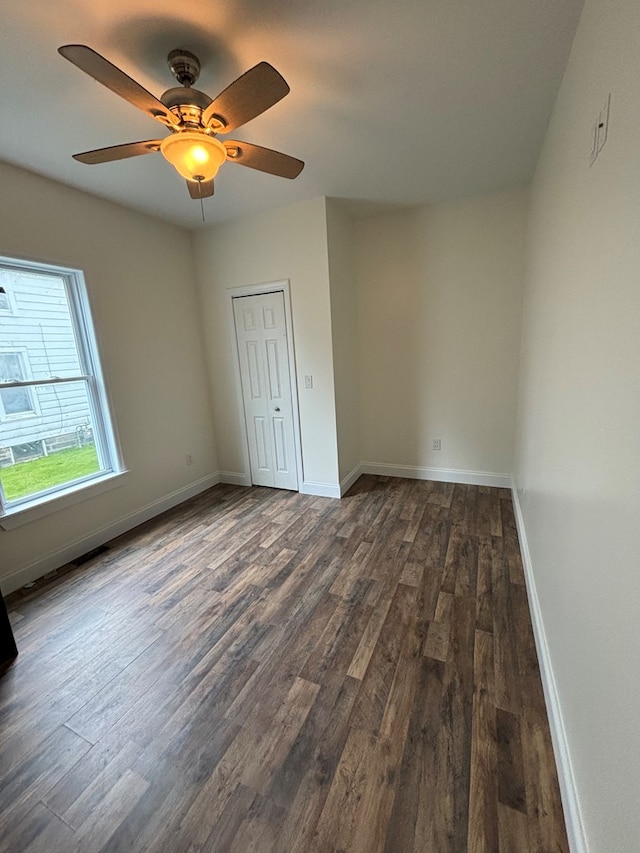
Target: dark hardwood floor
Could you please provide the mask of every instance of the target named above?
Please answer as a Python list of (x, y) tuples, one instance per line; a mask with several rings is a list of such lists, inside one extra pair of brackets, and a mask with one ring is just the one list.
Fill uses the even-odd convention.
[(249, 853), (463, 853), (548, 853), (568, 850), (510, 495), (507, 490), (364, 476), (341, 501), (260, 488), (218, 487), (112, 542), (104, 553), (7, 600), (21, 655), (0, 681), (0, 850), (5, 851), (113, 851)]

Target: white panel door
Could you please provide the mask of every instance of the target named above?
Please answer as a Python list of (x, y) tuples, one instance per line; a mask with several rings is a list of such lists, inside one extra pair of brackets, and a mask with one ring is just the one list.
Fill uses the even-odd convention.
[(233, 298), (235, 325), (240, 367), (243, 401), (248, 439), (252, 484), (298, 490), (290, 375), (284, 303), (284, 293), (278, 292)]

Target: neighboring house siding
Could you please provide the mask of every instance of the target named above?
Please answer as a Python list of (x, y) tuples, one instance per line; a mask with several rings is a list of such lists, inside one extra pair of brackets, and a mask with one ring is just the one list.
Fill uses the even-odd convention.
[[(83, 373), (76, 348), (73, 327), (66, 301), (63, 280), (53, 276), (41, 276), (30, 273), (0, 271), (0, 284), (7, 292), (9, 309), (0, 311), (0, 353), (18, 353), (24, 379), (47, 379), (53, 377), (76, 376)], [(43, 385), (28, 390), (33, 411), (10, 415), (3, 408), (0, 412), (0, 446), (6, 448), (44, 440), (43, 452), (50, 452), (64, 446), (71, 446), (76, 438), (80, 444), (87, 433), (88, 407), (84, 383), (77, 382), (66, 385)]]

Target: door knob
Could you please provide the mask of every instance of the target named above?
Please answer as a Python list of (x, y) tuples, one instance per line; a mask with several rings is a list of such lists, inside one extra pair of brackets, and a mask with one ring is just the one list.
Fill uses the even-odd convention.
[(279, 407), (275, 407), (275, 411), (278, 412), (280, 412), (280, 408)]

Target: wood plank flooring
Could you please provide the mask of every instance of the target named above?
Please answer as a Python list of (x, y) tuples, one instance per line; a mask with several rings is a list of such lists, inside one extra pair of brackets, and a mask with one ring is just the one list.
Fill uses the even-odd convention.
[(543, 853), (568, 850), (510, 495), (501, 489), (363, 476), (342, 501), (268, 489), (219, 486), (109, 544), (108, 551), (29, 590), (13, 594), (7, 602), (21, 655), (0, 681), (0, 851), (94, 852), (128, 851), (247, 853)]

